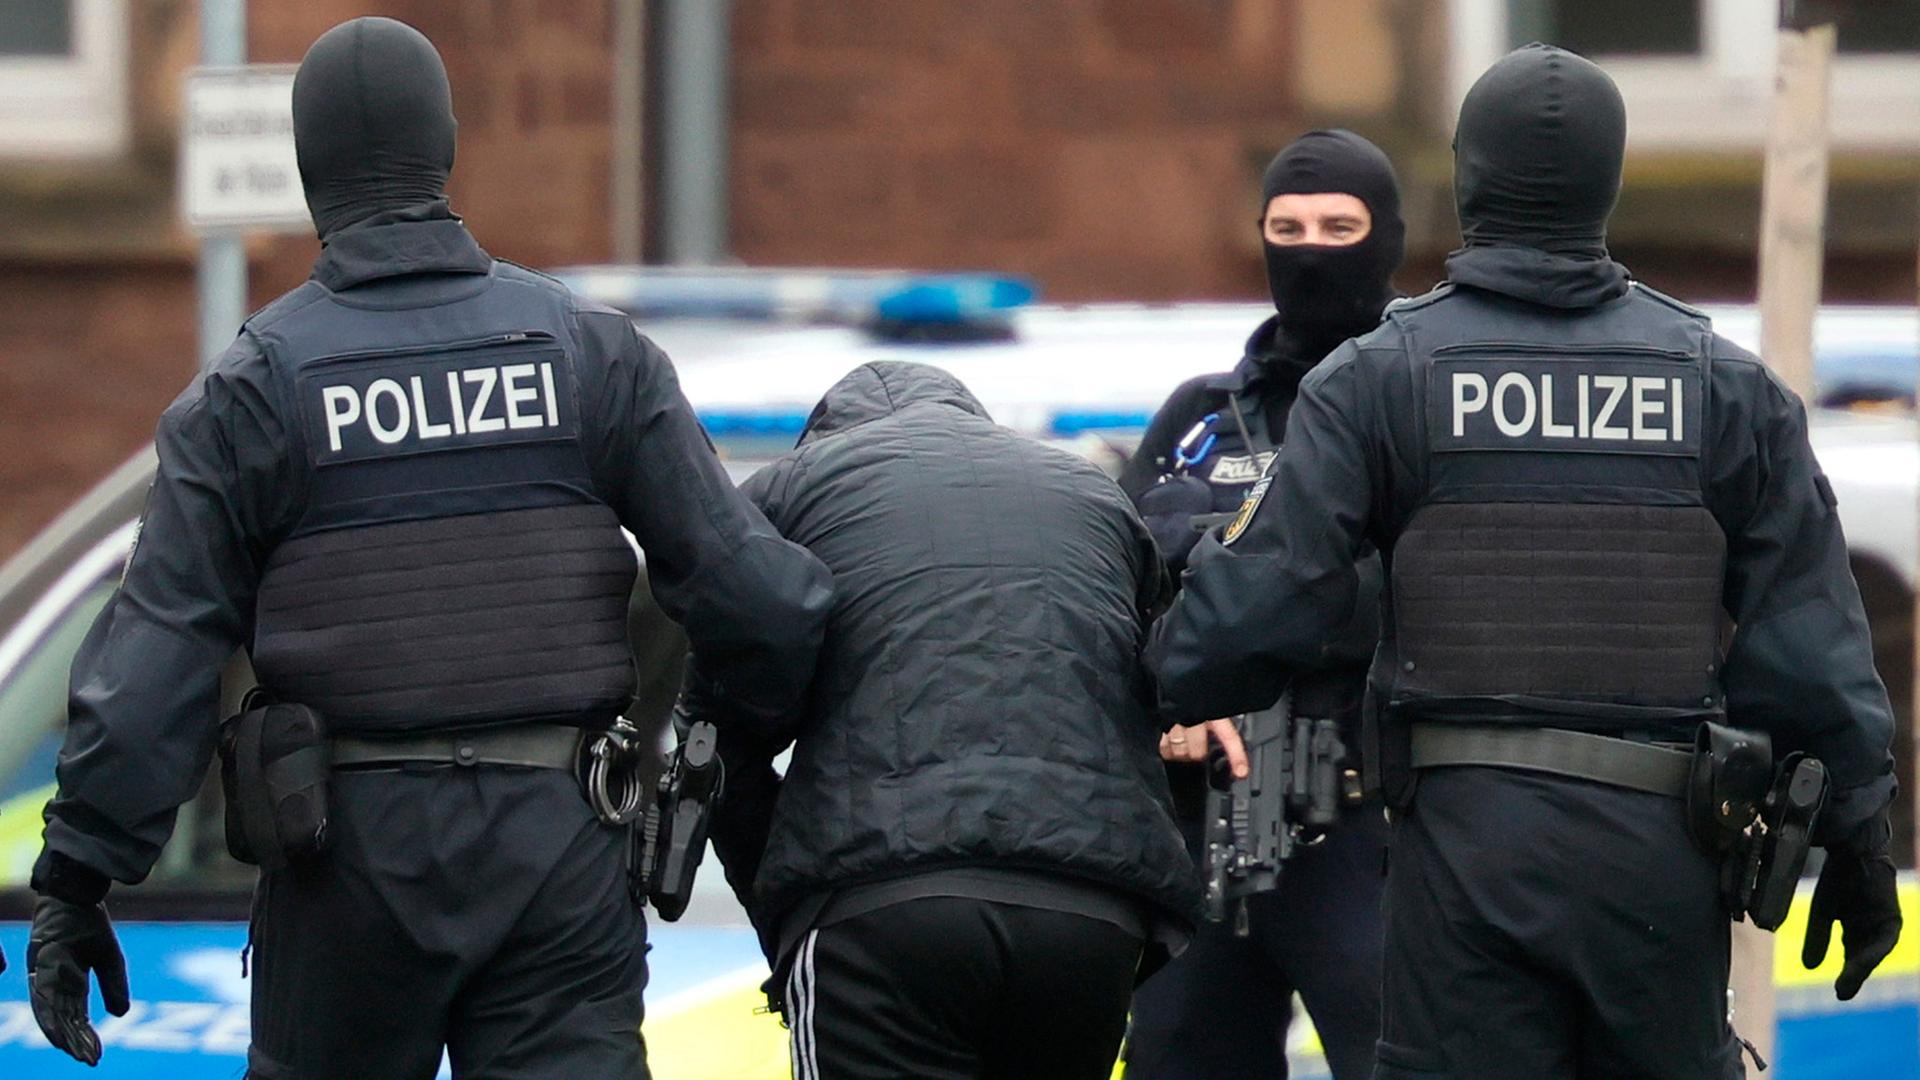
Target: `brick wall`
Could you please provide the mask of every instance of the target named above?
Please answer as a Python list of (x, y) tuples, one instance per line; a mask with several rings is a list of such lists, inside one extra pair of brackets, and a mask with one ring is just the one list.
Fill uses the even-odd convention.
[[(610, 192), (610, 0), (308, 0), (302, 3), (254, 0), (249, 31), (251, 55), (258, 62), (297, 62), (316, 36), (343, 19), (362, 14), (387, 15), (414, 25), (436, 43), (447, 65), (460, 127), (458, 153), (450, 190), (454, 208), (466, 218), (481, 243), (498, 256), (535, 266), (605, 260), (611, 248), (606, 218)], [(303, 281), (319, 246), (310, 236), (276, 238), (256, 259), (254, 282), (263, 299)]]
[(732, 237), (734, 253), (746, 263), (999, 268), (1034, 275), (1054, 298), (1248, 296), (1256, 195), (1248, 186), (1259, 159), (1298, 126), (1288, 61), (1293, 52), (1293, 3), (1274, 0), (981, 0), (742, 0), (734, 6)]
[[(129, 222), (121, 215), (92, 224), (61, 218), (57, 243), (31, 254), (0, 257), (0, 477), (0, 560), (9, 555), (83, 491), (150, 439), (158, 414), (189, 380), (196, 348), (192, 240), (173, 228), (171, 196), (148, 200), (147, 219)], [(361, 14), (385, 14), (410, 22), (433, 38), (447, 61), (462, 131), (451, 196), (484, 245), (504, 257), (540, 266), (607, 258), (610, 0), (255, 0), (250, 4), (249, 55), (260, 62), (297, 62), (315, 36), (340, 20)], [(178, 100), (180, 74), (194, 56), (192, 7), (167, 1), (170, 18), (138, 20), (133, 47), (143, 57), (166, 56), (166, 66), (142, 92), (163, 103)], [(256, 306), (303, 281), (319, 246), (311, 236), (257, 237), (250, 249), (252, 300)], [(129, 231), (156, 237), (130, 257), (124, 241)], [(154, 184), (170, 183), (169, 162), (153, 166)]]
[[(1254, 218), (1259, 170), (1270, 153), (1306, 127), (1346, 123), (1379, 140), (1399, 162), (1415, 249), (1399, 284), (1415, 291), (1436, 280), (1452, 234), (1447, 153), (1428, 93), (1445, 61), (1444, 7), (1421, 0), (733, 0), (731, 247), (742, 263), (1004, 269), (1036, 277), (1052, 299), (1259, 298), (1263, 293)], [(139, 0), (135, 25), (142, 162), (89, 181), (118, 194), (85, 213), (62, 201), (60, 184), (0, 185), (0, 546), (2, 559), (84, 488), (137, 448), (194, 366), (193, 242), (173, 226), (169, 130), (196, 27), (191, 0)], [(316, 35), (352, 14), (387, 14), (417, 25), (438, 43), (450, 70), (461, 131), (452, 198), (490, 251), (538, 267), (608, 258), (611, 0), (251, 0), (250, 53), (257, 61), (296, 62)], [(1751, 297), (1750, 208), (1698, 185), (1628, 192), (1617, 251), (1646, 279), (1694, 300)], [(1855, 199), (1837, 178), (1827, 297), (1909, 303), (1915, 289), (1911, 240), (1863, 247), (1888, 212), (1911, 226), (1911, 185)], [(251, 252), (256, 305), (302, 281), (318, 247), (310, 236), (257, 237)], [(1717, 211), (1729, 227), (1700, 228)]]

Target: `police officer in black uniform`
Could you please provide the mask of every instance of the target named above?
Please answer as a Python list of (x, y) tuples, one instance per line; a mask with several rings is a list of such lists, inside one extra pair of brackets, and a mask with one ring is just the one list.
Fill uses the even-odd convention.
[(432, 44), (405, 24), (370, 17), (341, 24), (317, 40), (295, 77), (294, 112), (300, 170), (323, 249), (311, 279), (249, 319), (234, 345), (165, 412), (156, 435), (159, 468), (124, 582), (87, 637), (73, 667), (70, 724), (33, 884), (38, 893), (28, 956), (34, 1012), (50, 1041), (91, 1065), (101, 1052), (86, 1009), (91, 971), (111, 1013), (128, 1008), (125, 969), (102, 901), (111, 881), (140, 882), (169, 836), (176, 808), (197, 790), (215, 745), (220, 667), (240, 647), (277, 700), (316, 709), (330, 729), (331, 798), (325, 850), (263, 874), (252, 921), (253, 1038), (248, 1075), (261, 1078), (433, 1077), (446, 1048), (456, 1077), (643, 1077), (644, 925), (623, 875), (626, 835), (590, 810), (573, 767), (582, 731), (608, 727), (635, 690), (624, 617), (637, 566), (624, 526), (644, 551), (655, 597), (701, 647), (705, 673), (749, 708), (783, 713), (801, 693), (832, 597), (825, 567), (775, 533), (729, 483), (662, 354), (617, 313), (582, 302), (553, 280), (488, 256), (447, 206), (455, 128), (446, 73)]
[(1803, 751), (1823, 761), (1834, 783), (1813, 839), (1827, 849), (1803, 959), (1818, 962), (1836, 920), (1846, 931), (1838, 996), (1851, 997), (1897, 939), (1900, 923), (1888, 846), (1892, 722), (1830, 489), (1809, 449), (1804, 408), (1754, 357), (1714, 334), (1704, 315), (1633, 281), (1604, 248), (1624, 155), (1625, 108), (1613, 83), (1590, 62), (1538, 44), (1500, 60), (1466, 96), (1456, 136), (1456, 192), (1465, 241), (1436, 292), (1391, 307), (1381, 328), (1340, 348), (1304, 381), (1283, 448), (1234, 523), (1196, 547), (1182, 594), (1158, 628), (1152, 652), (1165, 707), (1188, 720), (1224, 715), (1271, 700), (1290, 672), (1312, 665), (1355, 604), (1354, 555), (1370, 540), (1385, 555), (1390, 599), (1374, 679), (1382, 701), (1381, 768), (1395, 816), (1387, 894), (1384, 1026), (1375, 1075), (1383, 1080), (1440, 1077), (1735, 1077), (1744, 1073), (1727, 1006), (1729, 912), (1721, 898), (1716, 861), (1691, 845), (1682, 799), (1688, 755), (1661, 745), (1690, 743), (1706, 718), (1770, 734), (1775, 751)]
[[(1283, 440), (1301, 379), (1342, 341), (1374, 329), (1393, 293), (1389, 279), (1405, 251), (1396, 177), (1387, 156), (1361, 136), (1338, 130), (1307, 133), (1276, 155), (1263, 176), (1261, 228), (1269, 284), (1277, 311), (1253, 332), (1241, 362), (1229, 373), (1193, 378), (1179, 387), (1155, 417), (1121, 479), (1177, 574), (1209, 518), (1237, 510)], [(1296, 990), (1312, 1016), (1336, 1080), (1360, 1080), (1370, 1070), (1379, 1029), (1382, 930), (1379, 906), (1387, 828), (1378, 801), (1342, 807), (1340, 823), (1317, 846), (1300, 848), (1289, 862), (1279, 890), (1248, 899), (1248, 938), (1221, 924), (1204, 925), (1187, 951), (1136, 993), (1127, 1056), (1132, 1080), (1287, 1075), (1286, 1039)], [(1325, 664), (1291, 681), (1296, 715), (1336, 718), (1356, 766), (1366, 673), (1378, 636), (1378, 557), (1368, 554), (1362, 572), (1370, 587)], [(1207, 727), (1175, 727), (1162, 742), (1188, 842), (1199, 856), (1203, 802)]]

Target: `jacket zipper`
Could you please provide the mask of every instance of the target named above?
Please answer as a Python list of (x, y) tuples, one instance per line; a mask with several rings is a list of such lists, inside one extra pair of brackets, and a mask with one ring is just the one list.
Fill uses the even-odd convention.
[(506, 333), (445, 343), (434, 343), (364, 350), (322, 356), (304, 366), (309, 368), (336, 362), (352, 361), (431, 353), (461, 352), (528, 342), (556, 340), (551, 332), (534, 330)]
[(1506, 354), (1552, 356), (1605, 356), (1634, 355), (1658, 357), (1664, 359), (1696, 359), (1695, 353), (1637, 345), (1549, 345), (1537, 343), (1488, 343), (1460, 343), (1441, 346), (1431, 351), (1432, 356), (1467, 353), (1482, 354)]

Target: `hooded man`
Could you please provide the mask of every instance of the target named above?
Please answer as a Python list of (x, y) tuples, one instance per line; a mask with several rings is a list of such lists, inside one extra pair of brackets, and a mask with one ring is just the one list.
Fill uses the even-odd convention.
[[(304, 59), (294, 84), (295, 147), (322, 250), (311, 279), (249, 319), (233, 345), (160, 418), (157, 472), (125, 578), (74, 659), (69, 727), (33, 884), (39, 894), (27, 953), (33, 1013), (49, 1040), (90, 1065), (101, 1049), (88, 1017), (89, 974), (116, 1016), (129, 1008), (125, 967), (103, 902), (112, 881), (139, 883), (169, 838), (176, 808), (196, 792), (219, 737), (234, 854), (262, 866), (250, 934), (253, 1005), (248, 1074), (261, 1080), (434, 1077), (445, 1054), (456, 1077), (643, 1077), (644, 922), (622, 872), (628, 832), (591, 807), (575, 771), (582, 752), (629, 707), (636, 682), (625, 620), (637, 565), (623, 526), (644, 550), (654, 598), (702, 649), (702, 676), (727, 685), (745, 715), (784, 715), (804, 689), (832, 593), (824, 566), (777, 535), (731, 484), (679, 390), (671, 364), (618, 313), (581, 302), (555, 281), (488, 256), (446, 203), (455, 127), (445, 67), (426, 37), (394, 20), (362, 17), (328, 30)], [(272, 704), (220, 725), (220, 670), (243, 648)]]
[[(1197, 910), (1198, 884), (1169, 810), (1149, 683), (1139, 657), (1149, 620), (1164, 601), (1165, 578), (1150, 537), (1120, 490), (1091, 463), (997, 426), (956, 378), (934, 366), (882, 361), (858, 367), (824, 395), (795, 450), (749, 479), (744, 489), (786, 537), (805, 545), (832, 569), (838, 595), (805, 708), (775, 723), (738, 723), (725, 694), (689, 693), (686, 720), (715, 720), (727, 778), (713, 821), (715, 848), (762, 937), (776, 974), (770, 998), (791, 1027), (794, 1077), (1103, 1080), (1110, 1074), (1142, 960), (1184, 934)], [(789, 744), (794, 754), (782, 780), (768, 763)]]
[[(1383, 707), (1370, 755), (1394, 812), (1387, 900), (1384, 1024), (1375, 1076), (1382, 1080), (1572, 1077), (1725, 1078), (1744, 1075), (1739, 1045), (1727, 1019), (1729, 908), (1721, 898), (1721, 861), (1743, 856), (1693, 839), (1734, 804), (1687, 798), (1695, 737), (1718, 751), (1761, 746), (1820, 759), (1832, 781), (1812, 839), (1828, 849), (1802, 958), (1817, 964), (1836, 920), (1846, 931), (1837, 995), (1849, 999), (1898, 938), (1900, 920), (1888, 850), (1892, 722), (1831, 492), (1810, 450), (1802, 404), (1752, 356), (1714, 333), (1706, 316), (1632, 280), (1604, 246), (1624, 159), (1625, 109), (1614, 83), (1594, 64), (1557, 48), (1532, 44), (1495, 63), (1465, 97), (1456, 134), (1456, 196), (1466, 246), (1448, 259), (1449, 281), (1428, 295), (1391, 306), (1378, 330), (1340, 347), (1303, 383), (1285, 444), (1234, 525), (1196, 546), (1180, 598), (1157, 628), (1152, 653), (1164, 706), (1176, 720), (1215, 717), (1268, 702), (1293, 674), (1313, 666), (1356, 605), (1354, 558), (1371, 541), (1387, 564), (1389, 602), (1371, 687)], [(1755, 789), (1716, 757), (1702, 775), (1751, 797)]]
[[(1156, 415), (1121, 478), (1176, 575), (1206, 527), (1237, 510), (1285, 438), (1301, 380), (1341, 342), (1372, 330), (1394, 294), (1390, 279), (1403, 257), (1404, 235), (1395, 170), (1378, 146), (1346, 130), (1304, 134), (1274, 157), (1263, 178), (1259, 227), (1275, 313), (1256, 328), (1238, 365), (1230, 372), (1194, 378), (1180, 386)], [(1312, 1016), (1336, 1080), (1365, 1080), (1379, 1033), (1379, 991), (1382, 931), (1378, 904), (1386, 827), (1378, 802), (1347, 804), (1324, 842), (1297, 850), (1275, 891), (1247, 899), (1248, 936), (1219, 923), (1203, 925), (1189, 949), (1136, 995), (1127, 1068), (1133, 1080), (1287, 1075), (1286, 1038), (1296, 991)], [(1295, 715), (1338, 720), (1351, 767), (1357, 768), (1366, 673), (1377, 639), (1378, 558), (1368, 555), (1362, 572), (1373, 585), (1323, 666), (1292, 682)], [(1161, 742), (1190, 849), (1200, 854), (1208, 726), (1175, 727)], [(1211, 728), (1237, 754), (1239, 736), (1225, 724)]]

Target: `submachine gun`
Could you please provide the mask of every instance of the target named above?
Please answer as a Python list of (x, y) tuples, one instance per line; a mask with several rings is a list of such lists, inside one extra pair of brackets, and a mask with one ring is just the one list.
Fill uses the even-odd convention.
[(717, 750), (717, 731), (710, 722), (691, 723), (672, 756), (652, 804), (648, 806), (635, 838), (640, 850), (631, 864), (629, 889), (637, 896), (644, 894), (662, 919), (671, 923), (682, 916), (691, 898), (695, 878), (707, 846), (708, 824), (713, 801), (723, 786), (724, 772)]
[(1348, 757), (1335, 720), (1293, 716), (1290, 690), (1274, 707), (1234, 718), (1248, 756), (1249, 775), (1222, 788), (1217, 782), (1208, 791), (1204, 839), (1207, 880), (1205, 901), (1209, 919), (1224, 923), (1231, 911), (1236, 936), (1249, 934), (1246, 898), (1279, 887), (1285, 861), (1300, 847), (1319, 843), (1337, 820), (1340, 803), (1357, 794), (1357, 775), (1343, 767)]

